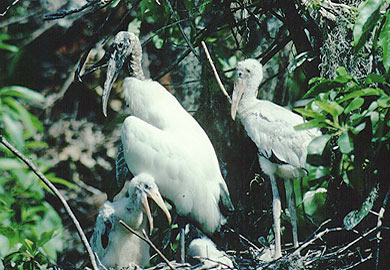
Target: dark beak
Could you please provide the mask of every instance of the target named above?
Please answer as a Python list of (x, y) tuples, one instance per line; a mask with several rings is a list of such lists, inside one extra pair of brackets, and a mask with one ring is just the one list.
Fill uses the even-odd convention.
[(104, 84), (104, 88), (102, 97), (103, 109), (103, 113), (106, 117), (107, 115), (107, 106), (110, 93), (113, 85), (119, 73), (123, 66), (126, 56), (118, 50), (114, 50), (109, 60), (108, 65), (106, 79)]

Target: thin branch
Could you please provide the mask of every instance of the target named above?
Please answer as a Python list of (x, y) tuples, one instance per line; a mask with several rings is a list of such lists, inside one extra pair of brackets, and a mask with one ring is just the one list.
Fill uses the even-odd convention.
[(206, 45), (204, 41), (201, 41), (201, 43), (205, 51), (206, 55), (207, 58), (211, 66), (215, 77), (220, 88), (223, 93), (227, 98), (230, 104), (232, 101), (229, 95), (223, 85), (218, 74), (214, 64), (212, 60)]
[[(180, 32), (187, 44), (190, 48), (194, 55), (201, 61), (201, 60), (195, 49), (193, 45), (189, 39), (184, 31), (184, 30), (180, 23), (178, 23), (178, 25)], [(173, 9), (173, 8), (169, 0), (166, 0), (166, 3), (169, 8), (170, 11), (172, 16), (173, 16), (176, 22), (180, 21), (180, 20)]]
[(21, 153), (0, 134), (0, 142), (16, 156), (20, 159), (37, 175), (40, 180), (42, 180), (55, 195), (60, 201), (63, 205), (67, 213), (76, 227), (78, 233), (84, 246), (86, 249), (92, 264), (93, 270), (98, 270), (94, 255), (86, 237), (78, 221), (67, 202), (55, 186), (44, 176), (42, 172), (40, 172), (36, 165), (29, 159)]
[[(378, 214), (377, 227), (381, 227), (383, 223), (383, 218), (385, 213), (387, 202), (389, 198), (390, 194), (390, 188), (389, 188), (386, 194), (381, 208)], [(377, 244), (376, 261), (376, 269), (379, 269), (380, 255), (380, 243), (382, 239), (381, 234), (381, 230), (379, 230), (376, 236), (377, 240)]]
[(329, 229), (327, 228), (314, 236), (313, 238), (303, 244), (291, 254), (296, 255), (297, 255), (305, 248), (317, 240), (321, 238), (325, 235), (330, 232), (338, 231), (342, 231), (344, 229), (340, 227), (336, 227), (336, 228)]
[(20, 0), (17, 0), (13, 1), (10, 5), (6, 7), (5, 11), (2, 13), (0, 13), (0, 16), (5, 16), (8, 11), (12, 6), (16, 5), (19, 1)]
[(157, 248), (153, 243), (148, 237), (145, 231), (143, 231), (143, 236), (141, 235), (136, 231), (128, 225), (122, 220), (119, 220), (120, 224), (123, 226), (132, 233), (144, 241), (152, 247), (157, 253), (167, 264), (172, 270), (176, 270), (176, 269), (170, 262), (162, 253), (161, 251), (157, 249)]

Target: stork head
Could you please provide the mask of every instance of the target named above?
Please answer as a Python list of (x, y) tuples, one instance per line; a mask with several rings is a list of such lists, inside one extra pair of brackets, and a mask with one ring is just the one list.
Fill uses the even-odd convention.
[(152, 232), (153, 228), (153, 220), (150, 209), (149, 205), (148, 198), (152, 199), (161, 209), (167, 217), (169, 224), (171, 223), (171, 217), (168, 209), (167, 208), (155, 182), (153, 177), (147, 174), (139, 174), (131, 180), (128, 188), (128, 192), (126, 196), (130, 196), (132, 200), (138, 202), (141, 206), (143, 211), (147, 217), (149, 222), (150, 232)]
[(236, 78), (232, 95), (231, 116), (234, 121), (240, 101), (244, 96), (252, 98), (257, 96), (258, 88), (263, 77), (262, 65), (258, 60), (254, 59), (245, 59), (247, 60), (240, 61), (237, 66), (236, 71)]
[[(107, 115), (107, 107), (109, 95), (113, 85), (125, 62), (131, 64), (131, 62), (136, 63), (140, 66), (141, 64), (142, 50), (141, 45), (137, 36), (133, 33), (125, 31), (121, 31), (115, 36), (114, 41), (110, 48), (112, 52), (108, 63), (106, 79), (104, 85), (104, 89), (102, 97), (103, 105), (103, 112), (106, 117)], [(137, 72), (134, 69), (133, 72)], [(133, 67), (135, 65), (130, 65)]]

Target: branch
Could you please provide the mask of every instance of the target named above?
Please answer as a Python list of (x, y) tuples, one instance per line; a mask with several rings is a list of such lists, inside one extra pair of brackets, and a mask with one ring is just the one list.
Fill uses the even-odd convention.
[[(377, 227), (381, 227), (383, 222), (383, 218), (385, 213), (387, 202), (389, 198), (390, 194), (390, 188), (389, 188), (386, 194), (381, 208), (378, 214)], [(376, 269), (379, 269), (380, 255), (380, 243), (382, 239), (381, 234), (381, 230), (379, 230), (376, 236), (377, 240), (377, 244), (376, 261)]]
[(122, 220), (119, 220), (120, 224), (123, 226), (132, 233), (144, 241), (152, 247), (158, 254), (167, 264), (172, 270), (176, 270), (176, 269), (162, 253), (161, 251), (157, 249), (157, 248), (153, 243), (148, 237), (145, 231), (143, 231), (143, 236), (141, 235), (136, 231), (128, 225)]
[(51, 190), (64, 206), (65, 210), (70, 217), (75, 226), (83, 244), (86, 249), (91, 261), (94, 270), (98, 270), (95, 259), (94, 255), (86, 237), (78, 221), (67, 202), (58, 190), (43, 174), (32, 161), (22, 154), (1, 135), (0, 136), (0, 142), (16, 156), (24, 162), (48, 187)]
[(14, 0), (10, 5), (6, 7), (5, 11), (2, 13), (0, 13), (0, 16), (5, 16), (8, 11), (12, 6), (16, 5), (19, 1), (20, 0)]
[(223, 85), (218, 74), (214, 64), (212, 60), (206, 45), (204, 41), (201, 41), (201, 43), (205, 51), (206, 55), (207, 58), (211, 66), (215, 77), (220, 88), (223, 93), (227, 98), (230, 104), (232, 103), (232, 101), (229, 95)]

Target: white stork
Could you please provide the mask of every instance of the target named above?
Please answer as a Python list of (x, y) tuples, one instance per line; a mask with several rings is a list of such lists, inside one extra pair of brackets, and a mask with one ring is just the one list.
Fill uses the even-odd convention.
[(192, 116), (184, 109), (173, 95), (157, 82), (150, 80), (145, 80), (141, 66), (141, 58), (142, 50), (139, 40), (133, 33), (121, 32), (116, 35), (113, 45), (114, 50), (109, 61), (107, 76), (104, 86), (103, 101), (103, 111), (106, 115), (106, 109), (108, 98), (112, 85), (124, 63), (128, 64), (133, 77), (127, 77), (123, 83), (123, 90), (125, 99), (130, 109), (131, 115), (124, 121), (121, 138), (123, 143), (124, 155), (127, 165), (133, 175), (147, 173), (153, 176), (163, 197), (171, 201), (175, 206), (177, 213), (194, 221), (204, 233), (211, 235), (227, 222), (221, 211), (220, 206), (229, 211), (234, 209), (230, 199), (228, 188), (221, 174), (215, 151), (206, 133)]
[(281, 204), (276, 182), (276, 176), (285, 179), (286, 193), (292, 225), (294, 247), (298, 247), (298, 238), (296, 213), (295, 204), (295, 197), (292, 179), (300, 178), (306, 175), (305, 169), (308, 144), (316, 137), (320, 135), (319, 130), (308, 130), (298, 131), (293, 127), (304, 122), (303, 118), (287, 109), (266, 100), (257, 100), (258, 88), (263, 77), (262, 65), (256, 59), (248, 59), (238, 63), (236, 70), (236, 79), (232, 96), (231, 117), (234, 120), (237, 113), (248, 135), (257, 146), (260, 166), (264, 173), (268, 175), (271, 182), (273, 197), (273, 211), (275, 242), (275, 259), (281, 257), (280, 218), (281, 208)]
[(170, 224), (171, 218), (154, 180), (150, 175), (144, 174), (140, 174), (129, 182), (126, 195), (120, 199), (114, 202), (106, 201), (100, 210), (97, 218), (93, 234), (90, 240), (92, 249), (98, 257), (101, 264), (106, 268), (115, 267), (121, 268), (135, 263), (143, 268), (149, 261), (150, 257), (148, 244), (135, 235), (130, 232), (119, 223), (119, 220), (123, 220), (129, 226), (142, 235), (142, 230), (147, 231), (147, 218), (149, 222), (149, 231), (152, 232), (153, 226), (153, 221), (148, 201), (149, 197), (160, 207), (167, 217)]

